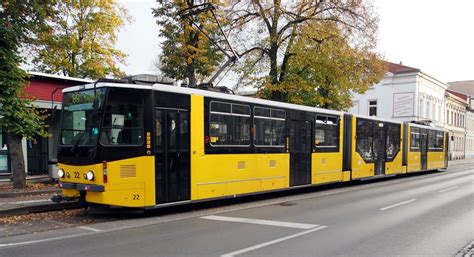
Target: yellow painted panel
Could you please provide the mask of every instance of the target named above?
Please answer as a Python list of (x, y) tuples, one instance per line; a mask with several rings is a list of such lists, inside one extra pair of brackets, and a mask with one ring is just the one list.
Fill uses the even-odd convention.
[(420, 171), (421, 169), (421, 153), (419, 152), (412, 152), (409, 150), (408, 149), (407, 160), (407, 172), (413, 172)]
[(225, 183), (221, 183), (217, 184), (212, 184), (198, 185), (197, 188), (198, 191), (195, 193), (198, 195), (205, 195), (209, 197), (219, 197), (226, 196), (227, 194), (227, 184)]
[[(98, 185), (102, 185), (103, 180), (102, 169), (102, 164), (98, 164), (79, 166), (75, 166), (59, 163), (57, 167), (64, 170), (66, 175), (69, 175), (69, 177), (65, 176), (65, 177), (60, 179), (61, 182), (75, 183), (88, 184)], [(94, 181), (90, 181), (85, 178), (86, 173), (91, 170), (94, 172), (95, 177)]]
[(105, 204), (111, 205), (129, 207), (141, 207), (146, 206), (145, 199), (146, 199), (145, 194), (143, 189), (124, 189), (120, 190), (111, 190), (104, 192), (88, 192), (86, 196), (86, 201), (89, 202), (102, 204), (107, 203)]
[(343, 174), (343, 179), (344, 183), (346, 181), (350, 181), (351, 179), (351, 172), (349, 171), (344, 171)]
[[(112, 205), (132, 207), (145, 206), (155, 206), (155, 185), (154, 156), (144, 156), (116, 161), (107, 162), (107, 175), (108, 179), (107, 183), (103, 183), (103, 172), (102, 163), (93, 165), (75, 166), (59, 164), (59, 167), (70, 173), (72, 177), (61, 179), (62, 182), (98, 185), (104, 185), (104, 192), (93, 192), (87, 191), (86, 200), (91, 202), (108, 205)], [(93, 169), (95, 176), (94, 182), (84, 179), (84, 174)], [(121, 170), (121, 166), (125, 166), (129, 168), (125, 177)], [(79, 172), (79, 178), (75, 178), (74, 172)], [(135, 171), (130, 173), (130, 168)], [(129, 195), (135, 195), (135, 199)]]
[(445, 162), (444, 152), (428, 152), (428, 159), (427, 168), (430, 169), (435, 169), (444, 168)]
[(227, 194), (229, 195), (242, 194), (261, 191), (261, 186), (260, 179), (256, 180), (251, 180), (245, 181), (231, 182), (227, 183)]
[(205, 172), (205, 168), (201, 163), (201, 159), (204, 158), (204, 96), (191, 95), (191, 103), (190, 124), (192, 133), (191, 134), (191, 140), (190, 144), (191, 152), (191, 200), (197, 200), (200, 191), (204, 195), (209, 195), (214, 198), (214, 194), (210, 193), (203, 193), (208, 191), (203, 189), (198, 190), (198, 186), (200, 179), (200, 174)]
[(264, 190), (273, 190), (278, 189), (285, 188), (287, 184), (287, 182), (285, 178), (276, 178), (274, 179), (267, 179), (261, 180), (261, 189)]
[[(210, 154), (194, 159), (196, 161), (192, 165), (193, 171), (197, 170), (199, 172), (193, 172), (192, 188), (197, 188), (197, 185), (203, 184), (220, 183), (227, 184), (225, 195), (241, 194), (267, 190), (268, 185), (266, 182), (263, 187), (261, 181), (276, 179), (281, 180), (268, 190), (274, 189), (288, 187), (289, 175), (289, 154), (284, 153), (282, 154)], [(203, 190), (199, 189), (198, 192), (193, 192), (193, 199), (204, 199), (214, 197), (214, 193), (205, 194)]]
[[(391, 162), (386, 162), (385, 165), (385, 174), (398, 174), (403, 173), (402, 158), (402, 150), (400, 150), (395, 159)], [(402, 147), (402, 144), (399, 145)]]
[(343, 180), (343, 176), (342, 172), (332, 172), (328, 173), (313, 173), (312, 179), (313, 181), (317, 181), (318, 182), (313, 184), (321, 184), (333, 182), (339, 182)]

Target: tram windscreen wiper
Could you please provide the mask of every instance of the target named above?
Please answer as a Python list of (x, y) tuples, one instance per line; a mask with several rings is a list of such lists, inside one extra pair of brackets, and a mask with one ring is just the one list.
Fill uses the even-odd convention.
[(83, 132), (78, 136), (77, 140), (76, 140), (71, 148), (70, 152), (73, 153), (74, 153), (81, 140), (85, 133)]

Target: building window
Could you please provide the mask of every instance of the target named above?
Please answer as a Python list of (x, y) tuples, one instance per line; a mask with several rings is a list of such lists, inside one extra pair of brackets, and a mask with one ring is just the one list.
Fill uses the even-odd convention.
[(369, 112), (368, 110), (369, 116), (377, 116), (377, 100), (369, 100), (369, 106), (368, 104)]
[(423, 117), (423, 110), (424, 112), (423, 106), (424, 108), (423, 103), (423, 99), (420, 98), (419, 103), (419, 116), (422, 117)]
[(441, 107), (442, 106), (438, 105), (438, 121), (441, 122), (442, 122), (442, 112)]
[(433, 121), (436, 120), (436, 106), (434, 102), (432, 105), (432, 114), (431, 118)]
[(427, 106), (426, 111), (425, 118), (430, 119), (431, 113), (430, 106), (431, 106), (429, 102), (427, 102)]

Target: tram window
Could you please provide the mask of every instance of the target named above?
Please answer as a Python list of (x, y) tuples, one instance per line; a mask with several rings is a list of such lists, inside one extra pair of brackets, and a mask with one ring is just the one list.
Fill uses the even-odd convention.
[(434, 150), (436, 149), (435, 144), (436, 135), (436, 131), (432, 130), (429, 130), (428, 133), (428, 146), (429, 150)]
[(163, 140), (163, 132), (162, 115), (162, 111), (157, 111), (156, 115), (155, 128), (155, 145), (160, 148), (161, 146), (162, 148)]
[(132, 92), (127, 92), (111, 89), (109, 95), (105, 109), (105, 113), (100, 140), (103, 145), (141, 145), (143, 142), (143, 102), (141, 97), (138, 93)]
[(339, 119), (336, 117), (326, 116), (322, 116), (318, 115), (316, 118), (315, 129), (315, 139), (316, 151), (322, 151), (326, 152), (331, 151), (338, 151), (339, 139), (339, 133), (340, 135), (339, 126)]
[[(180, 133), (179, 137), (183, 139), (184, 138), (188, 138), (189, 136), (189, 113), (187, 112), (180, 112)], [(181, 151), (186, 151), (186, 149), (189, 149), (189, 141), (187, 140), (180, 140), (179, 149), (180, 147)]]
[(177, 119), (177, 113), (175, 112), (169, 112), (168, 115), (168, 123), (169, 143), (169, 147), (171, 150), (175, 150), (176, 148), (176, 143), (177, 139), (176, 137), (178, 128)]
[(271, 109), (265, 108), (259, 108), (257, 106), (254, 110), (254, 116), (265, 117), (271, 117), (270, 110)]
[(356, 147), (357, 151), (361, 156), (364, 160), (369, 161), (373, 159), (373, 122), (369, 120), (361, 119), (357, 119), (356, 136)]
[(444, 132), (440, 131), (436, 131), (435, 137), (434, 148), (437, 150), (441, 150), (443, 149), (444, 137)]
[(410, 150), (413, 151), (419, 151), (420, 147), (420, 136), (419, 129), (417, 128), (411, 127), (410, 138)]
[(233, 104), (232, 107), (232, 114), (238, 114), (249, 115), (250, 117), (250, 108), (249, 106), (239, 105)]
[(283, 147), (285, 144), (285, 136), (284, 132), (285, 128), (285, 121), (286, 115), (285, 111), (281, 110), (272, 109), (266, 108), (255, 107), (254, 112), (254, 128), (255, 126), (254, 144), (257, 146), (279, 146)]
[(400, 148), (400, 125), (398, 124), (388, 124), (388, 130), (386, 144), (386, 154), (388, 158), (394, 158), (398, 152)]
[(213, 146), (250, 146), (250, 107), (245, 105), (216, 102), (211, 102), (210, 107), (210, 125), (209, 129), (210, 143)]
[(213, 112), (230, 113), (231, 113), (231, 104), (219, 102), (212, 102), (211, 105), (211, 111)]

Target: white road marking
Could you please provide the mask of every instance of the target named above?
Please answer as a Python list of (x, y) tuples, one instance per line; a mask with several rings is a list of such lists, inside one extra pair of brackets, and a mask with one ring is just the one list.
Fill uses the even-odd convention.
[(453, 189), (458, 188), (458, 186), (455, 186), (448, 188), (438, 191), (440, 193), (442, 193)]
[(246, 248), (236, 251), (222, 255), (220, 256), (223, 257), (231, 257), (255, 250), (284, 241), (297, 237), (314, 232), (320, 230), (327, 228), (327, 226), (318, 226), (318, 227), (300, 232), (292, 235), (277, 239), (263, 243)]
[(53, 241), (57, 240), (73, 238), (82, 236), (86, 235), (90, 235), (92, 233), (88, 232), (90, 233), (83, 233), (70, 235), (58, 237), (48, 238), (36, 240), (20, 242), (3, 244), (0, 244), (0, 249), (6, 247), (18, 246), (27, 245), (45, 242)]
[(92, 228), (93, 227), (83, 226), (80, 226), (76, 228), (79, 228), (95, 232), (100, 232), (103, 230)]
[(415, 199), (412, 199), (398, 203), (388, 206), (378, 209), (382, 211), (383, 211), (388, 209), (396, 207), (402, 205), (415, 201), (417, 200)]
[(0, 205), (13, 204), (23, 204), (32, 203), (47, 202), (51, 202), (51, 200), (49, 199), (42, 199), (40, 200), (28, 200), (24, 201), (8, 202), (0, 203)]
[(273, 226), (286, 227), (293, 228), (306, 229), (310, 229), (320, 226), (316, 224), (314, 224), (294, 223), (290, 222), (284, 222), (268, 220), (252, 219), (245, 218), (229, 217), (223, 216), (212, 215), (208, 216), (201, 217), (202, 219), (215, 220), (222, 221), (235, 222), (244, 223), (255, 224)]

